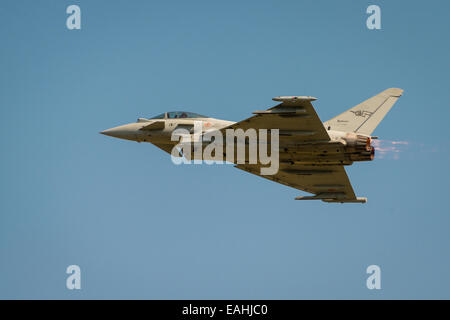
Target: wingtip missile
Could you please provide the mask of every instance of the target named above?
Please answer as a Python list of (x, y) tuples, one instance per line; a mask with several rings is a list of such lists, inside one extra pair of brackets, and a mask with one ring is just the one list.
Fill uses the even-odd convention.
[(276, 101), (285, 102), (306, 101), (313, 101), (317, 100), (317, 98), (309, 96), (280, 96), (272, 99), (272, 100)]
[(342, 198), (343, 193), (327, 193), (325, 194), (320, 194), (313, 196), (306, 196), (296, 197), (295, 200), (321, 200), (325, 202), (332, 203), (365, 203), (367, 202), (367, 198), (363, 197), (358, 197), (351, 199)]

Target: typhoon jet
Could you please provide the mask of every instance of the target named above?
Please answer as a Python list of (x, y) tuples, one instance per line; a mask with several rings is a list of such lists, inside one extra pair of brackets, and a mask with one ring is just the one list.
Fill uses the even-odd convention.
[[(237, 122), (216, 119), (195, 113), (182, 111), (166, 112), (148, 119), (140, 118), (135, 122), (112, 128), (101, 132), (102, 134), (117, 138), (140, 142), (148, 142), (168, 153), (183, 158), (182, 152), (173, 152), (177, 142), (170, 138), (175, 129), (183, 129), (192, 134), (196, 122), (201, 121), (201, 133), (219, 131), (225, 133), (227, 129), (241, 130), (255, 129), (278, 130), (279, 168), (275, 174), (267, 175), (261, 174), (262, 163), (232, 160), (237, 168), (287, 186), (312, 194), (295, 198), (297, 200), (320, 200), (330, 203), (365, 203), (368, 198), (356, 196), (344, 167), (351, 165), (355, 162), (372, 161), (376, 152), (371, 142), (378, 137), (372, 135), (375, 129), (403, 93), (403, 89), (391, 88), (376, 95), (333, 118), (325, 122), (321, 121), (311, 103), (317, 99), (309, 96), (284, 96), (273, 98), (278, 104), (264, 111), (254, 111), (252, 116), (244, 120)], [(225, 158), (226, 146), (220, 149)]]

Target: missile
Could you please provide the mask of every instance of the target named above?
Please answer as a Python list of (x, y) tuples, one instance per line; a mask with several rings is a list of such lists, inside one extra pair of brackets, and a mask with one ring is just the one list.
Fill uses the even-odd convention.
[(358, 197), (351, 199), (345, 198), (345, 193), (335, 192), (337, 193), (322, 193), (312, 196), (306, 196), (296, 197), (295, 200), (321, 200), (325, 202), (332, 203), (365, 203), (367, 202), (367, 198), (363, 197)]
[(271, 99), (275, 101), (285, 102), (289, 102), (304, 101), (313, 101), (317, 100), (317, 98), (309, 96), (281, 96)]

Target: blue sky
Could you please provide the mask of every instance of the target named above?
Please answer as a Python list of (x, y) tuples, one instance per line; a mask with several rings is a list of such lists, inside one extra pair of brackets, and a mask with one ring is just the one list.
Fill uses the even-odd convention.
[[(203, 1), (6, 1), (0, 2), (0, 122), (1, 163), (0, 242), (0, 298), (85, 298), (210, 299), (394, 298), (450, 298), (450, 249), (448, 191), (450, 150), (448, 141), (450, 29), (448, 19), (449, 1)], [(347, 169), (357, 194), (369, 198), (367, 205), (293, 201), (301, 192), (237, 170), (228, 165), (175, 166), (168, 155), (153, 146), (114, 139), (97, 134), (102, 130), (171, 110), (187, 110), (235, 122), (272, 105), (271, 97), (283, 95), (311, 95), (319, 98), (313, 105), (324, 121), (389, 87), (402, 87), (406, 92), (374, 133), (385, 141), (406, 141), (397, 159), (389, 153), (371, 163), (358, 163)], [(371, 3), (381, 6), (383, 30), (371, 31), (366, 28), (366, 9)], [(73, 3), (82, 7), (82, 30), (66, 29), (66, 8)], [(66, 267), (73, 264), (81, 266), (82, 290), (66, 290)], [(382, 290), (366, 289), (367, 265), (380, 265), (382, 273)]]

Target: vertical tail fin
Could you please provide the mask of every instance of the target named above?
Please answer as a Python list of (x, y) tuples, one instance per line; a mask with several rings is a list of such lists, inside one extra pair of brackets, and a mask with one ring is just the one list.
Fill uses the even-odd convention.
[(384, 117), (403, 93), (403, 89), (394, 88), (390, 88), (348, 110), (334, 118), (324, 123), (325, 127), (333, 130), (359, 133), (369, 135), (373, 134), (372, 133)]

